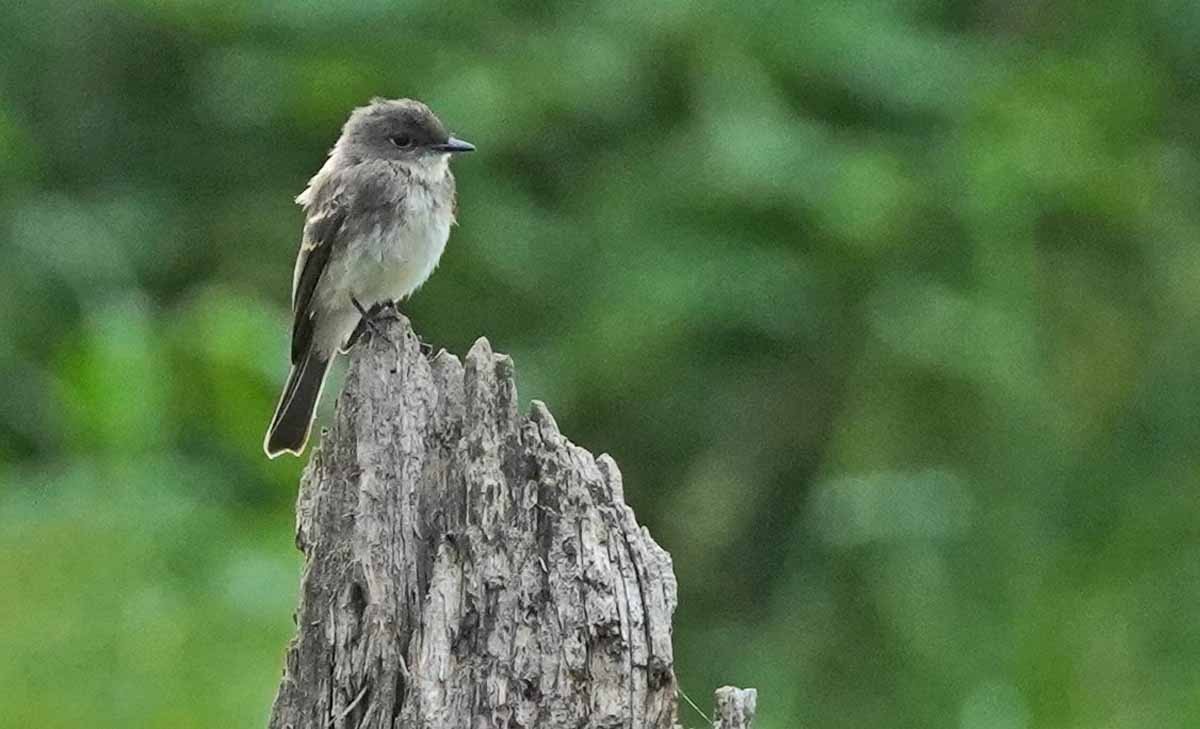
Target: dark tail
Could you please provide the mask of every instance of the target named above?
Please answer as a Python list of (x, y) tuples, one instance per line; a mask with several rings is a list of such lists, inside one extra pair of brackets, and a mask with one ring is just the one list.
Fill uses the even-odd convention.
[(274, 458), (286, 451), (300, 456), (308, 438), (316, 406), (319, 399), (330, 360), (322, 358), (311, 350), (302, 360), (291, 368), (287, 382), (264, 441), (264, 449), (268, 457)]

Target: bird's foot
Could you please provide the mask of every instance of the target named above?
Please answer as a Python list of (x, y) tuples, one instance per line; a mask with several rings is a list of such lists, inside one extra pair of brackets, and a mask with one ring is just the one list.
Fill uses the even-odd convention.
[(345, 349), (347, 351), (360, 341), (365, 334), (372, 338), (377, 337), (391, 345), (396, 345), (385, 333), (381, 325), (384, 321), (399, 320), (400, 316), (394, 302), (385, 302), (377, 303), (368, 310), (355, 298), (351, 296), (351, 301), (359, 313), (361, 318), (359, 322), (351, 334), (347, 339)]

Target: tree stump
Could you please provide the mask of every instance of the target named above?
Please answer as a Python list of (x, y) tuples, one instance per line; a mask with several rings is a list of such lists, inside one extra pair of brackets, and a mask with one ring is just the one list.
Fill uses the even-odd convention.
[(609, 456), (594, 457), (562, 436), (546, 406), (535, 401), (528, 416), (519, 415), (512, 361), (479, 339), (462, 362), (444, 351), (427, 359), (406, 318), (387, 324), (384, 335), (354, 349), (332, 424), (303, 474), (297, 508), (297, 545), (306, 557), (294, 637), (270, 720), (271, 729), (387, 728), (442, 729), (608, 727), (669, 729), (677, 723), (670, 623), (677, 602), (670, 556), (641, 528), (624, 500), (620, 472)]

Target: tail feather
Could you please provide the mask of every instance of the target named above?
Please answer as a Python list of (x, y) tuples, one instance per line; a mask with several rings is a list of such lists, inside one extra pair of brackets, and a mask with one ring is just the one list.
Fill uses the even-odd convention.
[(323, 358), (310, 350), (303, 359), (292, 367), (287, 382), (264, 441), (264, 449), (269, 458), (274, 458), (286, 451), (299, 456), (303, 451), (309, 435), (316, 407), (330, 362), (330, 358)]

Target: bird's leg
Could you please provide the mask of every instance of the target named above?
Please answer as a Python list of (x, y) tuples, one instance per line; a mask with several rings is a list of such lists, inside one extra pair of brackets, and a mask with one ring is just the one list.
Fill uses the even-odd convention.
[[(386, 302), (374, 305), (370, 310), (365, 309), (355, 296), (351, 295), (350, 299), (361, 318), (359, 323), (347, 339), (345, 349), (348, 350), (355, 345), (364, 334), (369, 331), (372, 336), (377, 336), (384, 341), (394, 345), (378, 325), (378, 319), (396, 318), (394, 303)], [(392, 310), (392, 314), (385, 314), (384, 310), (390, 306)]]
[[(397, 303), (393, 301), (386, 301), (375, 304), (368, 311), (355, 297), (351, 296), (351, 301), (362, 318), (347, 340), (343, 352), (347, 352), (361, 339), (363, 335), (369, 332), (371, 336), (378, 336), (390, 344), (395, 345), (383, 332), (379, 326), (379, 321), (397, 320), (401, 318)], [(432, 346), (417, 335), (417, 339), (421, 353), (427, 357), (432, 353)]]

